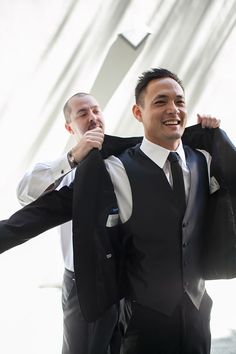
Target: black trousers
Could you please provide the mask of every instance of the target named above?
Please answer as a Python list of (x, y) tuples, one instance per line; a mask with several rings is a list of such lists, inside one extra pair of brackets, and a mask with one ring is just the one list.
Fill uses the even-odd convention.
[(89, 324), (83, 317), (80, 307), (77, 295), (74, 277), (74, 273), (65, 269), (62, 288), (63, 325), (63, 343), (62, 354), (116, 354), (120, 353), (120, 343), (121, 341), (117, 325), (118, 319), (118, 310), (117, 306), (111, 307), (98, 321)]
[(198, 311), (187, 295), (184, 294), (181, 304), (176, 308), (174, 312), (170, 317), (152, 309), (133, 302), (127, 302), (126, 315), (130, 310), (130, 317), (124, 337), (122, 348), (122, 354), (209, 354), (211, 345), (210, 322), (210, 314), (212, 306), (212, 300), (205, 291), (199, 310)]

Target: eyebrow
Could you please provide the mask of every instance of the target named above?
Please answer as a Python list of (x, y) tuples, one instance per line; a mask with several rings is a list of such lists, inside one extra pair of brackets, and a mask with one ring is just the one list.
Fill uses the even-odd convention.
[[(154, 98), (152, 101), (152, 102), (156, 100), (157, 99), (165, 98), (169, 97), (169, 96), (165, 94), (162, 94), (158, 95), (155, 97)], [(185, 99), (185, 96), (183, 95), (177, 95), (176, 98), (177, 98), (180, 99), (178, 98)]]

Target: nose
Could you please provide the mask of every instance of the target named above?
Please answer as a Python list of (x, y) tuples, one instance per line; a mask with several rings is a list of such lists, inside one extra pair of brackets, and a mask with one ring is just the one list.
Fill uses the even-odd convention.
[(100, 121), (98, 115), (91, 110), (90, 111), (89, 118), (89, 122), (90, 126), (94, 128), (95, 127), (101, 126), (100, 125)]
[(97, 118), (96, 114), (91, 110), (90, 109), (89, 121), (92, 122), (90, 121), (96, 122)]
[(167, 109), (167, 113), (172, 114), (178, 114), (179, 112), (179, 110), (174, 101), (170, 102), (169, 103)]

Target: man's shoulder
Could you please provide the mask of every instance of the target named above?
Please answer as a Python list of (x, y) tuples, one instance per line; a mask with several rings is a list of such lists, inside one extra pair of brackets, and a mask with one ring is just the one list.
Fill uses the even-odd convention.
[(103, 158), (106, 158), (112, 155), (118, 156), (127, 149), (136, 145), (142, 141), (143, 137), (122, 137), (107, 135), (105, 135), (103, 146), (101, 152)]

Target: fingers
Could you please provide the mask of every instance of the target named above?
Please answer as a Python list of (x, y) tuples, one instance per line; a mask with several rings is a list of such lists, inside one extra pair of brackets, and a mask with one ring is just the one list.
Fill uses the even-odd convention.
[(103, 128), (97, 127), (93, 129), (86, 132), (83, 137), (84, 143), (90, 146), (95, 148), (99, 148), (100, 149), (102, 145), (104, 138), (104, 133), (102, 129)]
[(220, 119), (215, 118), (217, 117), (213, 117), (210, 115), (203, 115), (197, 114), (197, 122), (201, 124), (202, 128), (216, 128), (220, 127), (220, 123), (221, 123)]
[(71, 149), (71, 152), (74, 158), (77, 163), (83, 160), (87, 155), (93, 148), (96, 148), (100, 150), (102, 147), (103, 142), (104, 138), (104, 133), (102, 128), (101, 127), (97, 127), (93, 129), (86, 132), (85, 133), (81, 138), (77, 144)]

